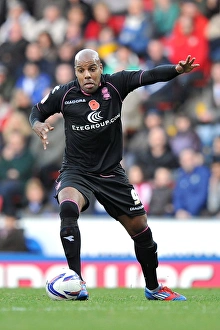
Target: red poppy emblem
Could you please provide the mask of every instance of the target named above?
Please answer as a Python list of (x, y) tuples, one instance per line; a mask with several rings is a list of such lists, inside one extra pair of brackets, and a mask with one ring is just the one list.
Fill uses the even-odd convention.
[(90, 109), (94, 111), (99, 109), (100, 105), (96, 100), (92, 100), (88, 103), (89, 105), (89, 107), (92, 108)]

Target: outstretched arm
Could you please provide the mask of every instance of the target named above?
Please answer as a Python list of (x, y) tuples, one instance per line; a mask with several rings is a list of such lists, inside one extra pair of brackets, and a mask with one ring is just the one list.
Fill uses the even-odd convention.
[(199, 67), (199, 64), (194, 64), (195, 58), (196, 57), (191, 57), (191, 55), (188, 55), (186, 59), (187, 60), (183, 60), (179, 61), (179, 62), (176, 66), (176, 71), (181, 74), (184, 73), (188, 73), (194, 69), (194, 68)]
[[(140, 79), (139, 77), (140, 84), (138, 87), (141, 85), (142, 86), (152, 84), (158, 82), (163, 82), (168, 81), (176, 77), (180, 74), (184, 73), (188, 73), (199, 66), (199, 64), (194, 64), (195, 58), (190, 55), (188, 55), (186, 59), (187, 60), (180, 60), (178, 64), (174, 65), (161, 65), (154, 68), (150, 70), (142, 71)], [(135, 87), (133, 88), (137, 88), (137, 87), (138, 81), (135, 81), (134, 77), (134, 73), (131, 79), (132, 83)]]

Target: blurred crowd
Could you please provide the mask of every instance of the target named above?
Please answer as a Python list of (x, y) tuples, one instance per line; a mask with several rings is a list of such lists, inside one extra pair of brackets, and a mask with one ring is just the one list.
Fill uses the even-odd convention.
[[(40, 0), (1, 0), (0, 5), (0, 151), (0, 211), (8, 223), (9, 230), (17, 227), (17, 218), (25, 216), (52, 216), (59, 210), (54, 197), (54, 182), (58, 174), (65, 146), (62, 116), (58, 114), (48, 119), (55, 128), (49, 137), (49, 146), (45, 152), (39, 138), (33, 134), (28, 120), (32, 106), (39, 101), (53, 88), (59, 84), (64, 84), (75, 78), (73, 64), (74, 55), (83, 48), (91, 48), (98, 51), (104, 67), (104, 73), (112, 73), (119, 70), (147, 70), (163, 64), (175, 64), (192, 54), (201, 66), (191, 73), (181, 75), (173, 80), (140, 88), (129, 94), (124, 101), (122, 115), (124, 139), (124, 155), (122, 164), (150, 216), (179, 219), (185, 219), (211, 217), (219, 218), (220, 214), (220, 0), (123, 0), (119, 1), (65, 0), (44, 1)], [(93, 215), (103, 215), (107, 213), (96, 200), (85, 213)], [(6, 234), (0, 232), (0, 238)]]

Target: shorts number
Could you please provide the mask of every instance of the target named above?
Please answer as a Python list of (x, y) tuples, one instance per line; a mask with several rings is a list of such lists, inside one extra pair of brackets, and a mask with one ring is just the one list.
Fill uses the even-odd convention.
[(132, 189), (131, 191), (131, 195), (134, 201), (135, 206), (136, 205), (140, 203), (140, 200), (138, 195), (136, 191), (134, 190), (136, 189)]

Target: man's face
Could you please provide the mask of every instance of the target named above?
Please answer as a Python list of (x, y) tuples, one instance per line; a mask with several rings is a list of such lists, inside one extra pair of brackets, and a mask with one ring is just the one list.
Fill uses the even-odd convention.
[(103, 70), (102, 65), (95, 57), (89, 56), (83, 56), (76, 61), (75, 66), (75, 72), (76, 76), (78, 79), (81, 89), (86, 93), (91, 94), (95, 92), (98, 88), (100, 84), (101, 75)]

